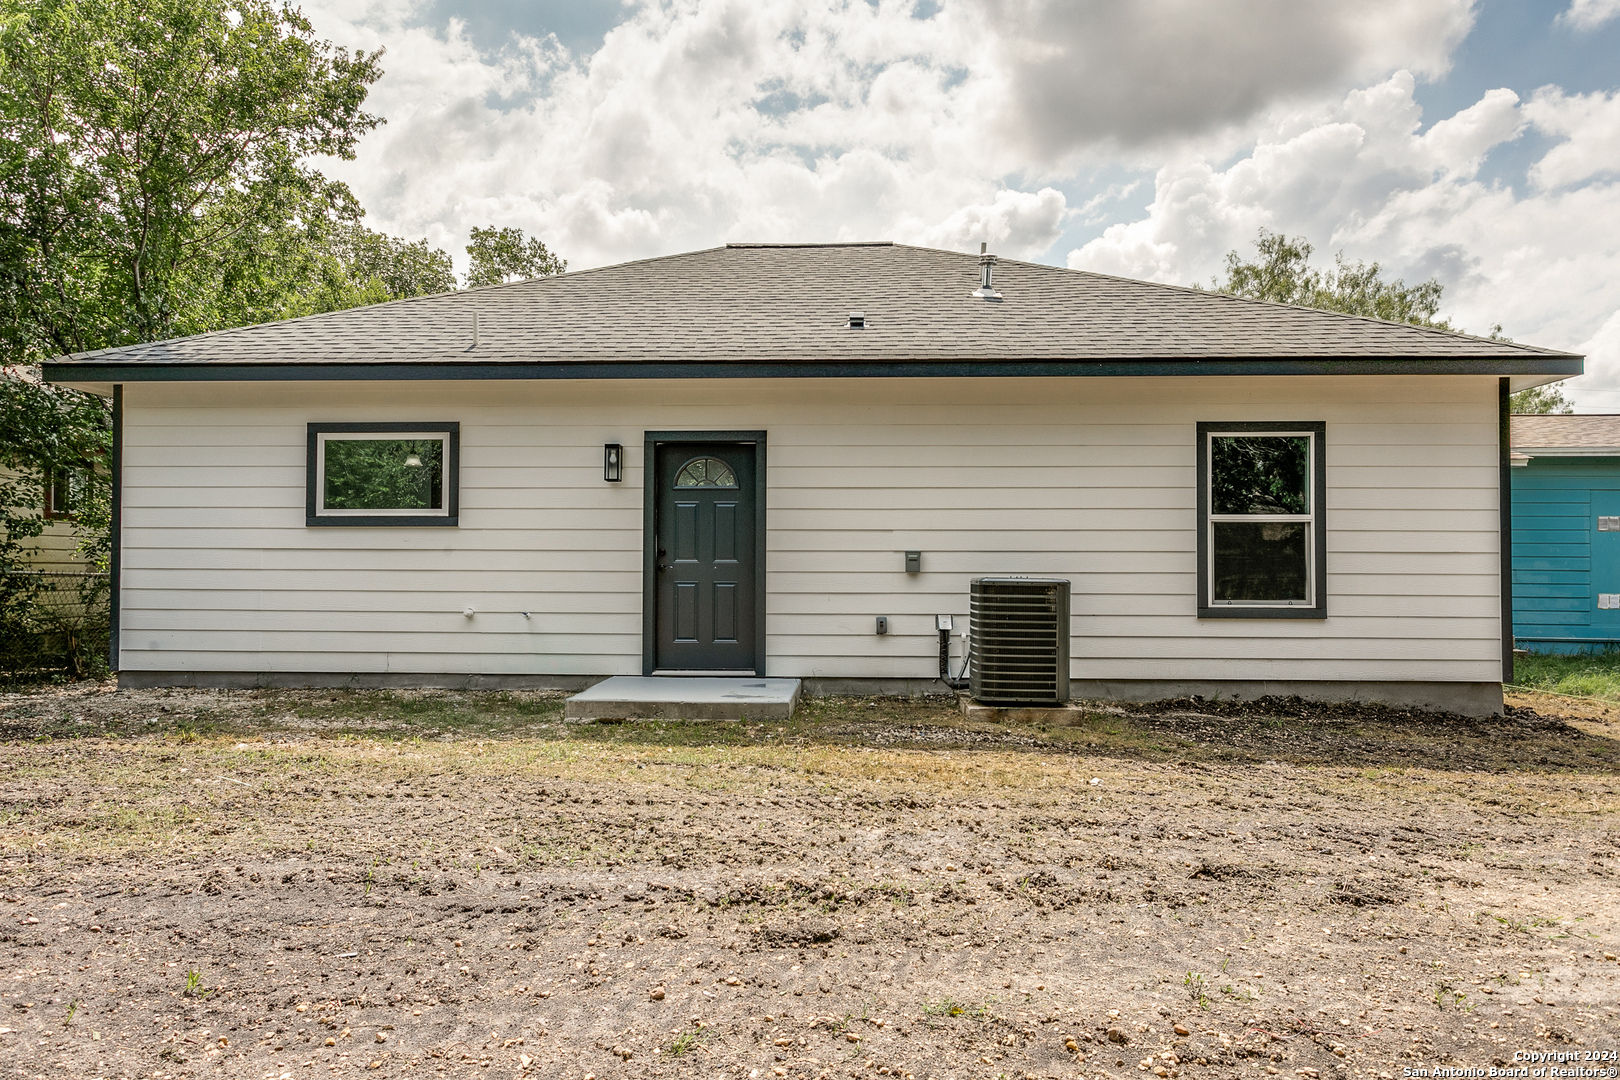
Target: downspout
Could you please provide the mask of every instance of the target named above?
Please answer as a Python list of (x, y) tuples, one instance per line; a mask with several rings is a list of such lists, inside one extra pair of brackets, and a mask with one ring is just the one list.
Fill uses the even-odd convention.
[(115, 383), (113, 390), (112, 438), (111, 457), (111, 501), (109, 567), (109, 643), (108, 660), (110, 671), (119, 671), (121, 588), (121, 529), (124, 385)]
[(1511, 462), (1510, 379), (1502, 376), (1499, 380), (1499, 472), (1500, 586), (1502, 653), (1502, 683), (1511, 684), (1514, 680), (1513, 583), (1511, 500)]

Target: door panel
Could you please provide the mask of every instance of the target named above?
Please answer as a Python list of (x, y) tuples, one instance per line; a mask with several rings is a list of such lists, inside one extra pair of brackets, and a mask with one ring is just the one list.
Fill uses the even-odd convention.
[(698, 560), (697, 545), (699, 514), (698, 504), (691, 502), (675, 502), (673, 507), (674, 517), (674, 541), (671, 546), (674, 560), (678, 563), (694, 563)]
[(695, 582), (684, 582), (676, 581), (674, 585), (674, 600), (675, 608), (673, 641), (683, 643), (694, 643), (698, 641), (699, 627), (698, 609), (699, 605), (699, 585)]
[(655, 474), (656, 609), (654, 653), (656, 670), (757, 671), (755, 648), (755, 446), (750, 443), (666, 443), (657, 444)]
[(736, 562), (737, 552), (742, 542), (736, 531), (737, 507), (736, 502), (717, 502), (714, 507), (714, 560)]
[(1620, 606), (1599, 607), (1606, 594), (1612, 606), (1615, 597), (1620, 596), (1620, 531), (1615, 531), (1613, 518), (1620, 517), (1620, 491), (1595, 489), (1590, 492), (1591, 530), (1590, 573), (1592, 594), (1589, 599), (1590, 624), (1601, 629), (1594, 636), (1607, 637), (1620, 637)]
[(717, 642), (735, 642), (737, 638), (736, 629), (736, 595), (737, 589), (735, 583), (717, 582), (714, 587), (714, 602), (715, 606), (714, 625), (714, 637)]

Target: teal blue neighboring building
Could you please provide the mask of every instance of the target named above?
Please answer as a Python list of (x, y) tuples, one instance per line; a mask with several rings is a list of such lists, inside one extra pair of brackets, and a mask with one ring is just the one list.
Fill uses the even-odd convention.
[(1512, 513), (1513, 629), (1517, 647), (1536, 652), (1578, 652), (1620, 649), (1620, 415), (1516, 415), (1512, 417)]

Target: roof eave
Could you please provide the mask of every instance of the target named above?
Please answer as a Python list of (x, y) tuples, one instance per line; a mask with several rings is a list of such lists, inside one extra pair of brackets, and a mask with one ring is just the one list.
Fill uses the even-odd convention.
[(1067, 377), (1349, 375), (1578, 375), (1584, 370), (1581, 356), (1565, 355), (1526, 357), (1328, 357), (1065, 359), (948, 360), (632, 361), (278, 363), (52, 362), (44, 365), (45, 378), (54, 382), (116, 383), (131, 382), (522, 380), (551, 379), (827, 378), (896, 377)]
[(1529, 458), (1552, 457), (1566, 458), (1571, 457), (1620, 457), (1620, 446), (1520, 446), (1514, 445), (1513, 452)]

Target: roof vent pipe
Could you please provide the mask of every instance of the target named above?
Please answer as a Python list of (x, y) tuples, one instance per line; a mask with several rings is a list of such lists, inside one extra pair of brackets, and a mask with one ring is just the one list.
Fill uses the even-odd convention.
[(993, 271), (998, 259), (995, 255), (988, 253), (988, 246), (986, 242), (982, 242), (979, 260), (981, 279), (980, 288), (972, 293), (974, 297), (990, 300), (999, 300), (1003, 296), (993, 288)]
[(472, 337), (472, 344), (475, 348), (479, 346), (480, 342), (480, 337), (479, 314), (475, 311), (473, 314)]

